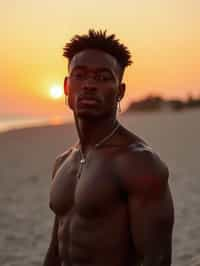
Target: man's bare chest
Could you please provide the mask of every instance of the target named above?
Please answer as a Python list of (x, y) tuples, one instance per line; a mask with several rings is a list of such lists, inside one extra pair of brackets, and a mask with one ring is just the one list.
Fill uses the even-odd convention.
[(70, 156), (65, 160), (58, 170), (51, 184), (50, 204), (54, 212), (58, 215), (65, 215), (73, 206), (80, 215), (88, 216), (93, 215), (103, 215), (109, 207), (116, 203), (119, 199), (120, 181), (114, 171), (112, 162), (108, 160), (108, 158), (96, 153), (97, 154), (91, 154), (87, 159), (85, 164), (81, 168), (81, 173), (79, 178), (77, 178), (77, 174), (80, 170), (80, 157), (76, 155)]

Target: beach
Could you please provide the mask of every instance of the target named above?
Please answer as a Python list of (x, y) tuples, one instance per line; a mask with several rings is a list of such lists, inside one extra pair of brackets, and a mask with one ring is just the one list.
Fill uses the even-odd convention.
[[(63, 124), (65, 125), (36, 127), (9, 131), (0, 134), (0, 180), (1, 184), (0, 189), (0, 266), (41, 266), (48, 247), (50, 239), (53, 220), (53, 215), (49, 207), (48, 203), (52, 169), (56, 156), (64, 151), (78, 139), (73, 124)], [(200, 265), (200, 200), (199, 196), (200, 188), (200, 161), (199, 157), (200, 141), (200, 110), (188, 110), (190, 111), (177, 112), (135, 113), (122, 115), (119, 119), (123, 125), (136, 134), (144, 138), (168, 165), (170, 173), (170, 177), (169, 181), (174, 201), (175, 209), (175, 222), (173, 238), (173, 266), (195, 266)]]

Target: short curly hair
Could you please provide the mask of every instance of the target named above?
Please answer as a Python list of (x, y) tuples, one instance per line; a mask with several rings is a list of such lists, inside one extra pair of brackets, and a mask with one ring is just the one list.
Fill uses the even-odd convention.
[(89, 29), (88, 34), (82, 35), (75, 35), (71, 40), (71, 41), (65, 44), (63, 56), (67, 58), (69, 61), (69, 65), (71, 61), (73, 57), (73, 56), (82, 51), (88, 49), (97, 49), (105, 52), (111, 55), (115, 58), (122, 69), (123, 71), (129, 64), (130, 66), (132, 62), (131, 59), (131, 55), (127, 47), (119, 42), (120, 41), (116, 38), (114, 34), (110, 35), (107, 35), (107, 31), (105, 30), (106, 31), (99, 30), (101, 31), (96, 31), (92, 29)]

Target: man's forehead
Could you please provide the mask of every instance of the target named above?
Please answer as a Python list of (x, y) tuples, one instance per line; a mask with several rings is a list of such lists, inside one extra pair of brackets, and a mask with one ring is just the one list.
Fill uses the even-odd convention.
[(103, 68), (112, 69), (115, 71), (119, 71), (119, 66), (117, 60), (111, 55), (103, 51), (99, 50), (88, 49), (80, 52), (75, 55), (72, 59), (69, 66), (69, 70), (79, 66), (83, 66), (91, 68)]

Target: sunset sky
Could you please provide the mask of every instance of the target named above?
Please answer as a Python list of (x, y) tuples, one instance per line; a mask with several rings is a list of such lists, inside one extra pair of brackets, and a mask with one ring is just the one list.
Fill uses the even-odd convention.
[(134, 64), (127, 69), (124, 79), (127, 85), (127, 92), (122, 104), (123, 108), (132, 99), (137, 99), (151, 93), (158, 94), (167, 97), (186, 97), (190, 94), (194, 96), (200, 96), (200, 0), (125, 0), (121, 1), (113, 0), (103, 0), (99, 1), (91, 0), (80, 1), (54, 0), (33, 1), (27, 0), (1, 0), (0, 5), (0, 57), (1, 61), (0, 68), (0, 115), (12, 114), (37, 115), (58, 115), (68, 113), (64, 103), (64, 98), (54, 99), (50, 95), (50, 90), (56, 86), (62, 86), (64, 77), (67, 73), (67, 61), (62, 55), (62, 49), (65, 43), (75, 34), (86, 33), (89, 28), (100, 29), (107, 29), (108, 33), (115, 33), (120, 40), (129, 47), (133, 57)]

